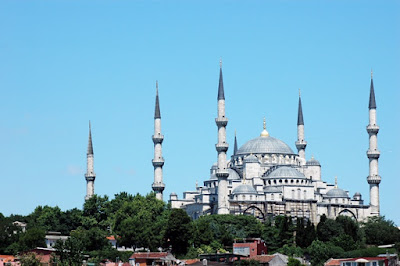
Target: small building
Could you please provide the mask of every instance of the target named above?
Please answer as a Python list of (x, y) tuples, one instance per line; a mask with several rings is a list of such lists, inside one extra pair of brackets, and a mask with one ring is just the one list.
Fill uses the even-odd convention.
[(61, 235), (61, 232), (49, 231), (48, 231), (45, 236), (45, 241), (47, 249), (48, 248), (53, 248), (55, 244), (58, 240), (60, 240), (64, 242), (70, 237), (68, 236)]
[(139, 252), (132, 254), (132, 255), (129, 259), (130, 266), (131, 265), (139, 266), (154, 265), (170, 265), (175, 264), (176, 260), (176, 258), (171, 254), (167, 252)]
[(376, 257), (360, 257), (356, 258), (338, 259), (330, 259), (323, 265), (328, 266), (396, 266), (398, 261), (397, 255), (393, 254), (383, 254)]
[(245, 256), (249, 256), (250, 258), (254, 257), (258, 255), (262, 255), (267, 254), (267, 247), (264, 241), (260, 238), (247, 238), (243, 239), (235, 239), (233, 245), (233, 253), (235, 254), (239, 254)]

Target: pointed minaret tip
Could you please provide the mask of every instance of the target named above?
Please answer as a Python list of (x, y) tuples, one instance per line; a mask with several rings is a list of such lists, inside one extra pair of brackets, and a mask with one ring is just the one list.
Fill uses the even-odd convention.
[(238, 146), (237, 143), (237, 133), (235, 128), (235, 132), (234, 145), (233, 155), (236, 155), (237, 153)]
[(94, 154), (93, 151), (92, 139), (91, 130), (91, 123), (89, 119), (89, 132), (88, 147), (87, 153), (89, 156), (89, 154), (93, 155)]
[(376, 105), (374, 89), (373, 78), (372, 68), (371, 70), (371, 77), (370, 92), (369, 105), (369, 109), (376, 109)]
[(301, 100), (300, 89), (299, 90), (299, 97), (298, 112), (298, 120), (297, 125), (304, 125), (304, 121), (303, 117), (302, 106)]
[(225, 100), (224, 93), (223, 77), (222, 70), (222, 59), (220, 59), (220, 74), (219, 78), (218, 95), (218, 100)]
[(156, 96), (155, 109), (155, 113), (154, 117), (155, 119), (160, 118), (161, 118), (160, 110), (159, 101), (158, 85), (158, 81), (156, 81)]

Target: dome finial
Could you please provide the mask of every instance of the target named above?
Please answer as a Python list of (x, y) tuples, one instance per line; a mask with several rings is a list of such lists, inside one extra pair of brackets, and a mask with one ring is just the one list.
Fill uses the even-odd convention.
[(338, 185), (337, 176), (335, 176), (335, 188), (338, 188)]
[(264, 116), (263, 123), (263, 131), (262, 131), (260, 136), (263, 137), (269, 137), (269, 134), (267, 130), (266, 129), (266, 120)]

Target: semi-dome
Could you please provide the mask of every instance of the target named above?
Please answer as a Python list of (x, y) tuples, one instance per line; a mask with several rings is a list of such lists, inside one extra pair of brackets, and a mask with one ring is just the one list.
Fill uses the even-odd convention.
[(257, 193), (253, 186), (245, 184), (241, 184), (232, 191), (232, 194), (257, 194)]
[(325, 197), (332, 198), (349, 198), (348, 194), (342, 189), (338, 188), (334, 188), (332, 189), (327, 192)]
[(320, 162), (313, 157), (305, 163), (307, 164), (305, 165), (310, 166), (321, 166)]
[[(234, 170), (230, 168), (228, 168), (228, 174), (229, 172), (228, 180), (240, 180), (241, 178), (238, 173)], [(210, 175), (210, 180), (218, 180), (218, 178), (216, 174), (214, 173)]]
[(241, 179), (238, 173), (234, 170), (230, 168), (228, 168), (228, 174), (229, 172), (228, 180), (239, 180)]
[(282, 166), (278, 168), (270, 173), (267, 177), (268, 178), (305, 178), (305, 176), (297, 170), (295, 168), (286, 166)]
[(264, 191), (264, 192), (269, 193), (281, 193), (281, 191), (282, 193), (281, 188), (274, 186), (269, 186), (265, 188)]
[(238, 155), (255, 154), (289, 154), (291, 155), (295, 153), (292, 150), (287, 144), (280, 140), (273, 137), (267, 136), (261, 136), (248, 141), (240, 147), (236, 154)]
[(246, 157), (245, 156), (244, 162), (247, 163), (258, 163), (258, 160), (256, 156), (252, 154), (250, 155)]

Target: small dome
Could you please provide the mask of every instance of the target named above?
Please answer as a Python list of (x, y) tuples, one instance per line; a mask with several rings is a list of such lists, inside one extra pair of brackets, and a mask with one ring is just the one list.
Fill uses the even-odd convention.
[(356, 196), (361, 196), (361, 193), (357, 192), (353, 195)]
[(321, 166), (320, 162), (313, 157), (305, 163), (307, 164), (305, 165), (310, 166)]
[(269, 186), (265, 188), (264, 191), (264, 192), (269, 193), (281, 193), (281, 191), (282, 193), (281, 188), (274, 186)]
[(241, 179), (238, 173), (234, 170), (230, 168), (228, 168), (228, 174), (229, 172), (228, 180), (239, 180)]
[(256, 156), (252, 154), (248, 156), (244, 159), (245, 164), (246, 163), (257, 163), (259, 162)]
[(174, 192), (173, 192), (169, 195), (172, 196), (176, 196), (178, 195)]
[(261, 136), (250, 140), (240, 147), (238, 151), (237, 150), (237, 155), (258, 154), (288, 154), (293, 155), (294, 153), (288, 145), (282, 141), (278, 139), (271, 137)]
[(218, 165), (216, 161), (212, 166), (211, 169), (213, 170), (217, 170), (218, 169)]
[(245, 184), (241, 184), (232, 191), (232, 194), (257, 194), (256, 190), (253, 187), (253, 186)]
[(342, 189), (338, 188), (334, 188), (332, 189), (327, 192), (325, 197), (334, 198), (349, 198), (348, 194)]
[(217, 176), (215, 175), (217, 174), (211, 174), (210, 176), (210, 180), (218, 180)]
[(286, 166), (282, 166), (278, 168), (270, 173), (267, 177), (268, 178), (305, 178), (305, 176), (297, 170), (294, 168)]

